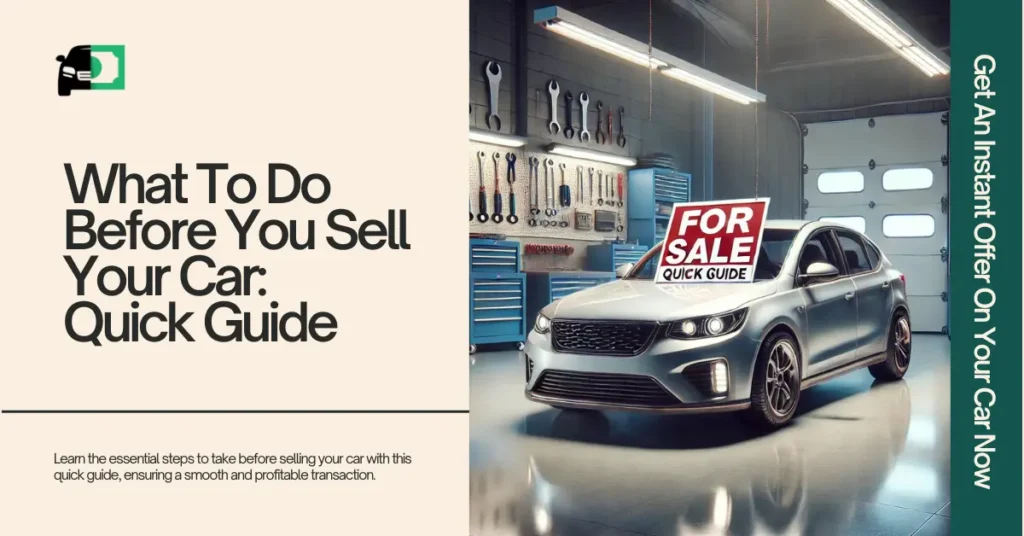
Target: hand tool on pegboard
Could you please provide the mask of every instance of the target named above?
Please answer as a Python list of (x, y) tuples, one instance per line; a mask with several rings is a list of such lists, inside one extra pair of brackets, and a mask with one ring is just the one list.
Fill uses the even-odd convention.
[(502, 71), (500, 65), (493, 61), (489, 61), (485, 66), (485, 71), (488, 82), (489, 96), (489, 108), (486, 123), (489, 129), (501, 131), (501, 120), (498, 111), (498, 103), (500, 92), (500, 84), (502, 76)]
[(583, 185), (583, 166), (579, 164), (576, 168), (577, 176), (577, 186), (576, 195), (577, 205), (581, 205), (583, 203), (582, 199), (584, 190)]
[(488, 221), (489, 217), (487, 210), (487, 198), (486, 189), (484, 183), (484, 175), (485, 159), (486, 155), (484, 151), (479, 151), (477, 155), (478, 157), (478, 182), (479, 186), (478, 197), (478, 209), (477, 220), (482, 223)]
[(550, 217), (555, 216), (557, 213), (554, 200), (554, 160), (548, 157), (545, 161), (545, 180), (546, 202), (544, 214)]
[(561, 176), (561, 184), (559, 188), (559, 206), (566, 208), (571, 207), (571, 198), (570, 187), (565, 182), (565, 176), (566, 164), (563, 162), (558, 165)]
[(596, 133), (596, 143), (602, 145), (606, 143), (607, 139), (603, 128), (602, 119), (603, 102), (599, 100), (595, 106), (597, 118)]
[(591, 142), (591, 134), (588, 128), (588, 107), (590, 100), (588, 93), (582, 91), (579, 96), (581, 107), (581, 120), (580, 141), (585, 142)]
[(619, 129), (617, 139), (617, 143), (619, 147), (625, 147), (627, 142), (624, 129), (624, 125), (625, 109), (623, 106), (619, 106), (618, 110), (619, 120)]
[(592, 206), (594, 202), (594, 196), (593, 198), (594, 188), (594, 180), (593, 182), (594, 171), (595, 171), (593, 167), (588, 167), (588, 186), (589, 190), (588, 199), (588, 204)]
[(606, 172), (605, 178), (606, 192), (607, 190), (606, 204), (610, 206), (615, 206), (614, 197), (613, 172), (608, 171), (610, 172)]
[(607, 131), (607, 140), (611, 143), (612, 137), (612, 110), (610, 106), (607, 113), (606, 129)]
[(566, 123), (564, 130), (565, 137), (570, 139), (574, 138), (575, 132), (572, 125), (573, 124), (572, 111), (574, 104), (573, 96), (571, 92), (567, 91), (565, 93), (566, 119)]
[(619, 208), (624, 206), (623, 196), (624, 188), (624, 173), (617, 173), (617, 198), (618, 196), (617, 205)]
[(493, 160), (493, 171), (494, 199), (493, 214), (491, 218), (494, 223), (500, 223), (504, 220), (502, 201), (502, 197), (500, 192), (499, 173), (499, 165), (501, 157), (500, 152), (495, 151), (492, 156)]
[(531, 217), (528, 221), (528, 225), (532, 227), (537, 225), (537, 221), (536, 216), (540, 214), (539, 195), (539, 170), (540, 160), (536, 157), (530, 157), (528, 161), (529, 165), (529, 172), (530, 206), (530, 213)]
[(515, 170), (515, 166), (517, 158), (514, 152), (507, 152), (506, 157), (507, 164), (506, 180), (509, 185), (509, 214), (506, 221), (510, 224), (517, 224), (519, 220), (517, 213), (516, 201), (514, 187), (516, 181)]
[(604, 206), (604, 200), (605, 190), (603, 178), (603, 171), (599, 170), (597, 171), (598, 181), (598, 197), (597, 202), (598, 206)]
[(560, 89), (556, 80), (550, 80), (547, 87), (550, 98), (550, 107), (551, 105), (550, 115), (551, 119), (548, 126), (550, 134), (556, 135), (560, 132), (561, 127), (557, 119), (558, 103), (557, 101)]

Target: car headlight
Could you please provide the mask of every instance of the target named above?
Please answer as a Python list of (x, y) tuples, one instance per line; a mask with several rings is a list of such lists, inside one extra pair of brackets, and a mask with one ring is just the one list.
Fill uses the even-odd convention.
[(542, 314), (538, 314), (535, 323), (534, 329), (539, 333), (548, 333), (550, 329), (551, 321), (547, 317)]
[(63, 72), (70, 75), (74, 75), (75, 73), (75, 69), (70, 66), (64, 66), (62, 69)]
[(668, 333), (670, 337), (681, 339), (695, 339), (725, 335), (737, 331), (743, 324), (746, 317), (747, 309), (742, 309), (722, 314), (690, 318), (675, 322), (670, 325)]

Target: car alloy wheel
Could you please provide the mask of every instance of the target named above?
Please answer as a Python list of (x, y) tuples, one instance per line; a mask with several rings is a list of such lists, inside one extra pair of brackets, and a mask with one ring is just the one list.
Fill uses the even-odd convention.
[(794, 394), (800, 389), (796, 356), (796, 352), (791, 342), (784, 339), (778, 341), (772, 349), (769, 358), (765, 375), (765, 391), (768, 404), (773, 413), (780, 417), (785, 417), (792, 411), (796, 403), (797, 398)]
[(894, 347), (895, 353), (895, 364), (900, 371), (906, 371), (909, 365), (911, 346), (911, 332), (909, 322), (906, 316), (900, 316), (895, 326), (895, 343)]

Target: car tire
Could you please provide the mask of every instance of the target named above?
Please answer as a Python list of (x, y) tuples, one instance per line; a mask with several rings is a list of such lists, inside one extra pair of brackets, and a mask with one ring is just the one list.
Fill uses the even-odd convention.
[(58, 83), (58, 95), (61, 96), (69, 96), (71, 92), (71, 90), (69, 86), (61, 83)]
[(757, 428), (768, 430), (777, 428), (787, 423), (795, 413), (800, 398), (801, 358), (798, 344), (792, 336), (785, 332), (776, 332), (768, 337), (761, 346), (755, 366), (751, 391), (751, 405), (745, 414), (748, 422)]
[(886, 358), (883, 362), (870, 366), (869, 370), (873, 377), (881, 381), (894, 381), (902, 379), (909, 367), (911, 354), (911, 331), (909, 314), (900, 310), (894, 317), (890, 326), (886, 350)]

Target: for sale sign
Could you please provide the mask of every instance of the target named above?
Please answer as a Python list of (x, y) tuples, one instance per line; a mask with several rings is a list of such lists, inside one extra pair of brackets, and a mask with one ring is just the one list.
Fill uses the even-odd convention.
[(760, 250), (763, 230), (769, 199), (755, 199), (674, 204), (656, 275), (656, 283), (696, 283), (753, 282), (755, 268)]

